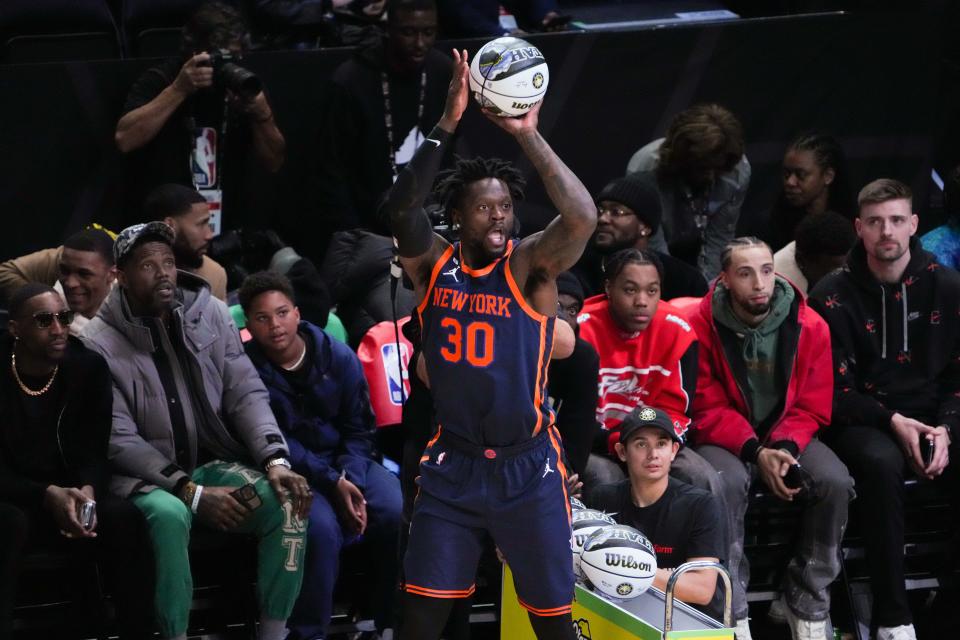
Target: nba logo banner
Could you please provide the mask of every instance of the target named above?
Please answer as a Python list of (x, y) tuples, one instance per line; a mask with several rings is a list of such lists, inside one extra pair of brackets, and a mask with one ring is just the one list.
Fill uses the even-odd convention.
[(361, 341), (357, 351), (369, 389), (371, 406), (377, 427), (384, 427), (400, 424), (402, 419), (402, 405), (410, 395), (410, 381), (408, 369), (413, 347), (400, 330), (398, 350), (397, 343), (397, 330), (402, 328), (409, 320), (408, 316), (399, 320), (397, 328), (389, 321), (381, 322), (371, 327)]
[(410, 357), (406, 344), (400, 343), (400, 358), (398, 362), (397, 343), (389, 343), (381, 346), (381, 354), (388, 392), (390, 400), (395, 406), (401, 406), (409, 395), (410, 389), (408, 366)]
[(191, 160), (191, 169), (194, 184), (197, 189), (210, 188), (216, 186), (218, 180), (217, 169), (217, 133), (215, 129), (210, 127), (197, 128)]

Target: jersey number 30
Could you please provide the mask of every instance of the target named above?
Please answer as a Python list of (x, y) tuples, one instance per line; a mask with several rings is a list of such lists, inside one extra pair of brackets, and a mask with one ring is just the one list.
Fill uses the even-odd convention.
[(472, 322), (466, 326), (465, 332), (459, 321), (453, 318), (447, 317), (440, 322), (440, 327), (450, 330), (447, 336), (447, 343), (440, 350), (442, 357), (450, 363), (458, 363), (465, 357), (468, 363), (475, 367), (486, 367), (494, 360), (494, 328), (487, 322)]

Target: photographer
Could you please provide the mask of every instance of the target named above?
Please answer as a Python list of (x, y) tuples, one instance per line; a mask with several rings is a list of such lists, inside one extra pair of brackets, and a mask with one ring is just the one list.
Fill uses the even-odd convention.
[(181, 59), (172, 59), (148, 70), (133, 84), (115, 132), (115, 142), (121, 153), (130, 154), (127, 203), (137, 210), (150, 189), (160, 184), (173, 182), (196, 187), (208, 200), (221, 203), (225, 184), (232, 192), (226, 196), (228, 207), (233, 193), (243, 182), (246, 156), (252, 151), (262, 167), (273, 174), (280, 169), (285, 159), (285, 141), (275, 122), (273, 111), (255, 75), (237, 65), (249, 38), (246, 28), (235, 9), (217, 2), (202, 5), (183, 28)]

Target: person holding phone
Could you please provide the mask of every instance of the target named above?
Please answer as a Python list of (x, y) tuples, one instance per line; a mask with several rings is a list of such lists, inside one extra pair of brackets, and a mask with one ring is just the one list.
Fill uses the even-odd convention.
[[(910, 187), (896, 180), (880, 179), (867, 184), (858, 195), (859, 214), (855, 221), (859, 241), (848, 255), (844, 268), (824, 277), (811, 293), (811, 302), (829, 324), (833, 342), (835, 407), (829, 443), (845, 462), (856, 480), (871, 576), (874, 618), (878, 640), (913, 640), (916, 636), (904, 581), (904, 480), (908, 470), (921, 479), (945, 483), (957, 509), (958, 475), (949, 463), (957, 454), (957, 430), (960, 424), (960, 277), (955, 270), (942, 266), (930, 252), (924, 251), (916, 234), (920, 220), (914, 213)], [(956, 608), (956, 590), (937, 593), (951, 610)]]
[[(76, 314), (51, 286), (32, 282), (18, 289), (10, 298), (8, 332), (0, 340), (0, 530), (0, 638), (12, 637), (12, 616), (20, 561), (27, 552), (41, 550), (85, 556), (93, 552), (108, 579), (117, 605), (120, 638), (140, 639), (152, 635), (153, 566), (144, 518), (134, 504), (114, 497), (105, 490), (109, 474), (107, 442), (111, 426), (112, 388), (108, 366), (102, 357), (85, 348), (68, 330)], [(91, 585), (77, 584), (77, 591), (91, 589)]]
[(689, 316), (700, 342), (697, 394), (694, 400), (692, 437), (698, 453), (718, 471), (729, 518), (729, 565), (733, 586), (733, 611), (739, 640), (750, 639), (746, 593), (750, 570), (744, 554), (744, 522), (751, 486), (758, 475), (766, 489), (783, 501), (799, 503), (803, 510), (800, 535), (784, 578), (782, 607), (794, 639), (829, 639), (830, 585), (841, 570), (839, 546), (847, 520), (848, 504), (854, 495), (850, 474), (834, 453), (814, 436), (830, 422), (833, 391), (829, 331), (823, 319), (807, 305), (802, 292), (775, 272), (772, 250), (764, 241), (747, 236), (728, 243), (720, 255), (721, 271), (710, 292)]

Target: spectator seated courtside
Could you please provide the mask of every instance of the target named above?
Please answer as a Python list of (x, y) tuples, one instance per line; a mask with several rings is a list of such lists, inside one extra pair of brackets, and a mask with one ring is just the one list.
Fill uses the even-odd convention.
[(830, 585), (840, 573), (840, 543), (847, 520), (848, 502), (854, 497), (853, 483), (846, 469), (834, 453), (814, 436), (829, 423), (833, 381), (830, 369), (830, 336), (825, 321), (807, 305), (802, 295), (791, 283), (775, 274), (770, 246), (755, 238), (737, 238), (722, 253), (721, 275), (690, 320), (700, 340), (698, 391), (693, 403), (693, 432), (697, 453), (711, 464), (719, 477), (731, 535), (727, 554), (734, 590), (733, 607), (738, 639), (750, 639), (746, 592), (750, 570), (744, 551), (744, 521), (752, 485), (758, 476), (777, 498), (800, 505), (803, 511), (797, 545), (786, 571), (784, 588), (785, 612), (794, 640), (829, 640)]
[[(106, 451), (111, 427), (112, 389), (108, 364), (67, 332), (75, 315), (55, 290), (42, 283), (29, 283), (14, 293), (10, 301), (8, 331), (0, 341), (0, 414), (0, 584), (0, 638), (12, 638), (12, 610), (18, 591), (18, 579), (25, 554), (41, 551), (67, 554), (73, 560), (92, 556), (102, 568), (117, 604), (120, 639), (139, 640), (152, 635), (153, 562), (145, 518), (134, 505), (111, 494), (107, 488), (111, 470)], [(63, 576), (77, 594), (97, 588), (84, 582), (78, 573)], [(81, 506), (93, 507), (90, 520), (81, 520)]]
[(172, 228), (159, 221), (129, 227), (119, 234), (114, 249), (119, 285), (84, 332), (84, 342), (107, 359), (113, 382), (113, 422), (109, 450), (115, 471), (110, 488), (116, 494), (131, 500), (146, 516), (156, 563), (155, 609), (162, 638), (185, 638), (194, 591), (187, 548), (194, 524), (221, 531), (253, 534), (258, 540), (258, 597), (260, 608), (259, 640), (281, 640), (287, 636), (286, 623), (300, 590), (306, 526), (311, 496), (307, 480), (290, 470), (287, 445), (271, 411), (267, 391), (245, 353), (226, 305), (211, 296), (207, 281), (175, 268)]
[(61, 247), (42, 250), (3, 262), (0, 266), (0, 298), (6, 299), (20, 288), (29, 283), (40, 283), (54, 288), (75, 314), (69, 328), (70, 335), (79, 336), (85, 326), (97, 313), (101, 305), (114, 286), (116, 272), (113, 255), (113, 239), (107, 230), (95, 225), (69, 236)]
[(604, 293), (605, 263), (614, 254), (621, 250), (631, 248), (655, 252), (662, 266), (661, 299), (668, 300), (683, 296), (703, 296), (707, 290), (707, 282), (697, 268), (659, 249), (654, 251), (650, 246), (652, 238), (661, 231), (662, 207), (655, 175), (651, 172), (637, 172), (611, 181), (597, 194), (598, 218), (597, 229), (583, 255), (573, 270), (582, 283), (588, 297)]
[(211, 213), (209, 203), (196, 189), (177, 184), (162, 184), (149, 193), (143, 205), (143, 219), (162, 221), (173, 229), (175, 236), (173, 248), (178, 269), (183, 269), (203, 278), (210, 284), (212, 296), (226, 303), (227, 298), (227, 274), (222, 266), (207, 255), (214, 233), (211, 227)]
[[(597, 419), (603, 427), (595, 453), (591, 454), (583, 478), (586, 490), (595, 485), (623, 480), (624, 472), (619, 462), (613, 458), (621, 422), (635, 407), (644, 406), (662, 410), (672, 418), (677, 436), (682, 438), (690, 424), (689, 409), (696, 390), (698, 348), (696, 335), (680, 311), (660, 299), (662, 266), (654, 252), (629, 248), (611, 255), (606, 268), (606, 294), (587, 299), (579, 316), (579, 336), (595, 348), (599, 357)], [(681, 451), (681, 459), (694, 454), (685, 446)]]
[(402, 504), (399, 480), (374, 459), (372, 447), (374, 424), (368, 389), (360, 361), (352, 350), (314, 325), (301, 320), (291, 284), (284, 276), (266, 270), (247, 277), (238, 294), (248, 320), (247, 327), (254, 338), (245, 347), (268, 391), (272, 410), (287, 440), (293, 469), (304, 476), (316, 492), (311, 508), (303, 586), (289, 623), (289, 640), (311, 640), (325, 637), (333, 607), (333, 590), (337, 579), (341, 549), (362, 539), (374, 570), (374, 619), (378, 633), (392, 627), (392, 608), (397, 586), (398, 565), (397, 550)]
[[(827, 441), (849, 468), (856, 481), (858, 514), (865, 531), (865, 547), (871, 572), (872, 624), (877, 627), (877, 640), (915, 640), (916, 633), (907, 596), (904, 571), (905, 495), (904, 481), (909, 475), (942, 484), (953, 500), (954, 526), (956, 531), (960, 475), (950, 461), (960, 455), (957, 439), (960, 417), (960, 275), (940, 265), (915, 236), (920, 219), (914, 214), (911, 189), (899, 181), (881, 178), (866, 185), (858, 195), (859, 216), (855, 221), (859, 241), (849, 253), (845, 267), (825, 277), (811, 293), (811, 303), (829, 324), (832, 337), (834, 377), (834, 411)], [(957, 590), (948, 582), (937, 596), (946, 600), (949, 608), (956, 610)], [(956, 555), (941, 567), (944, 574), (956, 570)]]
[[(652, 586), (664, 591), (672, 572), (683, 563), (698, 561), (720, 562), (726, 554), (725, 519), (721, 514), (720, 501), (707, 491), (696, 488), (670, 475), (671, 466), (682, 444), (669, 415), (662, 411), (648, 407), (637, 407), (630, 412), (622, 422), (615, 448), (618, 458), (627, 465), (628, 477), (620, 482), (598, 486), (586, 496), (586, 505), (610, 513), (618, 523), (636, 528), (653, 544), (657, 555), (657, 569)], [(716, 619), (723, 618), (723, 589), (717, 589), (719, 578), (715, 569), (689, 571), (678, 580), (675, 592), (676, 597), (701, 609)]]

